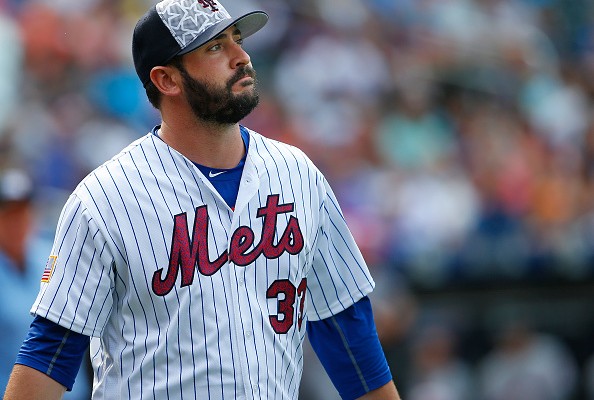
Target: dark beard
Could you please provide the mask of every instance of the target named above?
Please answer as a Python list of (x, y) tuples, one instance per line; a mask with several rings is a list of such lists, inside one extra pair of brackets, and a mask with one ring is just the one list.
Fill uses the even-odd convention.
[(213, 87), (212, 85), (203, 83), (191, 77), (183, 67), (179, 70), (184, 80), (184, 89), (188, 103), (196, 117), (204, 121), (220, 124), (236, 124), (250, 113), (259, 104), (259, 93), (255, 90), (251, 92), (238, 95), (232, 93), (232, 85), (247, 75), (254, 79), (254, 86), (256, 83), (256, 72), (252, 67), (244, 66), (239, 68), (232, 78), (228, 82), (224, 88)]

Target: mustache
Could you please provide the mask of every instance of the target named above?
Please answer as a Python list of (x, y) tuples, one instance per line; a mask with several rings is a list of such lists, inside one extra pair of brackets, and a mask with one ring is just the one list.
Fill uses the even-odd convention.
[(246, 65), (243, 66), (238, 68), (236, 72), (229, 81), (228, 86), (230, 87), (235, 83), (240, 80), (246, 77), (250, 77), (254, 79), (255, 80), (257, 75), (255, 70), (253, 67)]

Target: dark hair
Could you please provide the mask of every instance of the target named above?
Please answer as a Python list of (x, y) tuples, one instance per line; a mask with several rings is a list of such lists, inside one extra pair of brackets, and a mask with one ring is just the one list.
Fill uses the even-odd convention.
[[(152, 81), (149, 80), (145, 87), (146, 95), (149, 101), (154, 108), (160, 109), (160, 105), (162, 96), (162, 94)], [(167, 66), (172, 66), (183, 72), (185, 69), (182, 62), (182, 56), (174, 56), (167, 64)]]

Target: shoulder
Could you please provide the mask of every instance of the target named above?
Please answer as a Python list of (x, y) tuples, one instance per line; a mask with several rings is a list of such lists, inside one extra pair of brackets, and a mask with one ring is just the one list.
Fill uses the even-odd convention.
[(149, 133), (132, 142), (111, 158), (96, 168), (84, 177), (74, 190), (72, 194), (84, 201), (88, 198), (101, 193), (105, 195), (116, 190), (119, 183), (132, 178), (127, 178), (143, 168), (149, 161), (154, 148), (158, 145), (153, 135)]
[(248, 129), (250, 136), (250, 148), (249, 155), (257, 162), (262, 162), (268, 164), (275, 164), (280, 168), (284, 168), (288, 166), (293, 167), (300, 168), (305, 171), (306, 170), (321, 178), (322, 174), (317, 167), (307, 155), (302, 150), (295, 146), (276, 140), (268, 138), (254, 131)]

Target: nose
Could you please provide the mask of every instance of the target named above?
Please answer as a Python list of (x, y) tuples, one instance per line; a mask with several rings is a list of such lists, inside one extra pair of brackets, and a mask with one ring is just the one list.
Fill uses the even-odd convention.
[(245, 51), (241, 45), (237, 43), (233, 45), (233, 57), (231, 63), (232, 63), (231, 68), (237, 68), (246, 65), (250, 64), (251, 60), (249, 54)]

